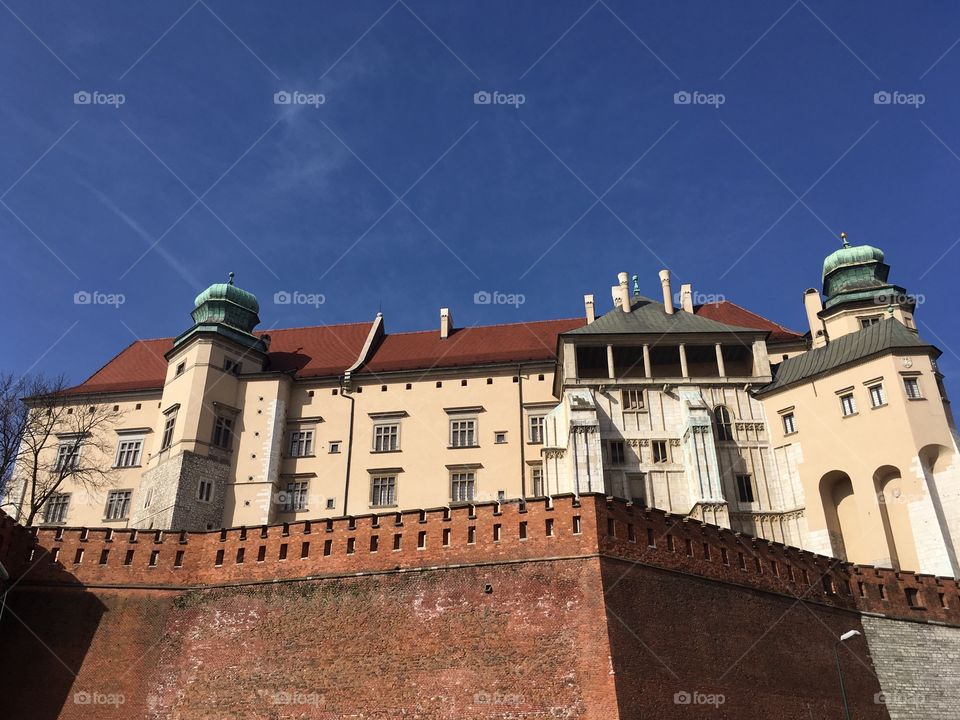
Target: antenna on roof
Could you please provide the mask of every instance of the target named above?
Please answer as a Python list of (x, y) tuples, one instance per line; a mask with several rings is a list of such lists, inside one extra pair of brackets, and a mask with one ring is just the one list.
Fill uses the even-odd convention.
[(843, 244), (843, 248), (847, 248), (851, 246), (847, 240), (847, 235), (844, 231), (840, 233), (840, 238)]
[(229, 277), (228, 283), (229, 285), (233, 285), (234, 283), (234, 279), (235, 273), (231, 271), (228, 275)]

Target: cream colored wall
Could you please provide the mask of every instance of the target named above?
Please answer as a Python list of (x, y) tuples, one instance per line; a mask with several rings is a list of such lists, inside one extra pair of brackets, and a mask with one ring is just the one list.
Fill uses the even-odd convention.
[[(847, 309), (825, 311), (830, 314), (823, 318), (827, 334), (830, 339), (835, 339), (844, 335), (859, 331), (861, 329), (860, 318), (874, 318), (885, 319), (891, 317), (886, 305), (856, 305)], [(908, 328), (915, 329), (915, 326), (912, 313), (906, 311), (898, 305), (893, 305), (893, 316)]]
[[(148, 456), (160, 441), (155, 432), (147, 431), (144, 435), (140, 466), (127, 468), (114, 468), (118, 445), (121, 438), (119, 431), (154, 427), (161, 394), (152, 393), (107, 395), (83, 400), (72, 406), (75, 412), (86, 412), (90, 406), (100, 404), (116, 407), (120, 417), (114, 426), (103, 431), (104, 452), (88, 443), (80, 449), (84, 464), (108, 469), (106, 478), (96, 488), (67, 478), (57, 492), (70, 494), (66, 525), (126, 527), (128, 520), (105, 520), (107, 497), (111, 489), (132, 489), (131, 510), (140, 497), (139, 490), (141, 475), (146, 466)], [(9, 490), (8, 501), (18, 505), (25, 489), (23, 481), (29, 471), (25, 464), (21, 464), (16, 471)], [(41, 456), (41, 466), (52, 467), (59, 449), (55, 436)], [(36, 522), (42, 522), (42, 510)]]
[[(825, 510), (821, 495), (821, 479), (837, 470), (850, 476), (854, 502), (843, 501), (839, 514), (849, 561), (889, 565), (893, 560), (888, 535), (894, 538), (895, 551), (903, 568), (952, 574), (943, 551), (938, 554), (925, 553), (918, 559), (917, 547), (928, 537), (942, 538), (933, 501), (921, 473), (916, 472), (918, 450), (931, 443), (954, 447), (936, 385), (933, 362), (927, 354), (884, 356), (762, 399), (771, 427), (772, 441), (781, 460), (791, 459), (799, 474), (806, 499), (808, 530), (806, 548), (832, 555), (828, 524), (829, 507)], [(904, 372), (918, 372), (924, 400), (908, 400), (902, 381)], [(882, 377), (887, 405), (872, 409), (866, 383)], [(852, 386), (858, 413), (843, 417), (838, 391)], [(798, 432), (786, 436), (779, 413), (792, 405)]]

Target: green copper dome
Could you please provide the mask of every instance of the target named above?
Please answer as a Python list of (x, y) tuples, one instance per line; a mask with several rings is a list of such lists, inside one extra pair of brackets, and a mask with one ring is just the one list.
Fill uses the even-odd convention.
[(879, 249), (869, 245), (854, 246), (846, 245), (828, 256), (823, 263), (823, 279), (836, 270), (844, 267), (868, 265), (874, 263), (884, 263), (884, 253)]
[(175, 346), (199, 332), (213, 332), (230, 338), (245, 345), (261, 349), (263, 343), (251, 333), (260, 322), (259, 314), (259, 303), (253, 294), (234, 285), (234, 275), (231, 271), (228, 283), (215, 283), (199, 294), (195, 300), (195, 307), (191, 314), (194, 324), (189, 330), (176, 339)]

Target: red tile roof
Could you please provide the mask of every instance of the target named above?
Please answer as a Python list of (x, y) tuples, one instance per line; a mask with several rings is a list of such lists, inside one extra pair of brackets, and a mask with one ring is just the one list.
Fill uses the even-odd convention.
[[(300, 377), (311, 377), (339, 375), (352, 365), (358, 357), (371, 328), (371, 322), (349, 324), (274, 330), (258, 333), (272, 336), (269, 356), (270, 370), (296, 373)], [(166, 375), (167, 362), (163, 355), (173, 347), (173, 337), (134, 342), (83, 383), (66, 391), (72, 394), (162, 389)]]
[(552, 360), (556, 357), (557, 338), (559, 334), (584, 325), (585, 319), (578, 318), (485, 326), (478, 326), (455, 329), (448, 338), (442, 339), (438, 330), (391, 334), (387, 334), (369, 362), (361, 369), (361, 375), (394, 371), (448, 367), (460, 367), (526, 361)]
[(771, 333), (767, 342), (775, 342), (794, 341), (802, 339), (804, 336), (739, 306), (729, 301), (699, 305), (694, 308), (694, 314), (703, 316), (709, 319), (732, 325), (767, 330)]
[[(555, 358), (558, 335), (585, 325), (583, 317), (455, 329), (447, 339), (441, 339), (438, 330), (391, 334), (385, 336), (360, 374), (511, 363), (530, 361), (549, 361)], [(302, 378), (340, 375), (357, 360), (370, 330), (371, 322), (273, 330), (257, 333), (270, 335), (269, 370), (293, 373)], [(168, 363), (164, 356), (173, 346), (172, 337), (133, 342), (83, 383), (67, 391), (74, 394), (162, 389)], [(723, 323), (771, 331), (771, 342), (803, 339), (803, 336), (729, 302), (698, 305), (695, 313)]]

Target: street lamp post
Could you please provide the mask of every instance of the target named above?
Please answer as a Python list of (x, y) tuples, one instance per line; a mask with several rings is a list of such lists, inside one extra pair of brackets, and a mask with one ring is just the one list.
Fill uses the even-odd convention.
[(844, 642), (854, 637), (861, 635), (860, 631), (854, 630), (850, 630), (840, 636), (834, 647), (837, 671), (844, 711), (845, 720), (851, 720), (851, 717), (845, 687), (839, 651), (840, 645)]

